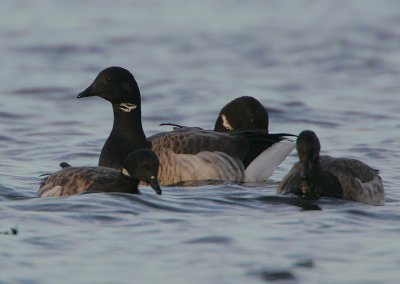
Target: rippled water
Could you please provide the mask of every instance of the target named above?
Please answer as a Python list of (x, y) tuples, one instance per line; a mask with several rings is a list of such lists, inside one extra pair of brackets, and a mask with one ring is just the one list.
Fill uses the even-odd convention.
[[(400, 260), (399, 160), (400, 114), (400, 3), (396, 1), (217, 1), (143, 1), (17, 1), (1, 1), (0, 8), (0, 99), (0, 232), (0, 253), (0, 283), (330, 283), (398, 283)], [(76, 95), (88, 85), (100, 70), (111, 65), (120, 65), (132, 71), (139, 83), (142, 93), (143, 126), (148, 136), (166, 129), (158, 123), (171, 122), (212, 129), (218, 111), (225, 103), (240, 95), (251, 95), (261, 100), (270, 112), (270, 131), (298, 133), (304, 129), (313, 129), (319, 135), (324, 153), (361, 159), (380, 170), (386, 192), (386, 206), (376, 207), (325, 198), (314, 203), (274, 195), (277, 184), (296, 160), (295, 152), (279, 168), (268, 183), (247, 185), (228, 184), (193, 188), (165, 187), (162, 196), (156, 196), (151, 189), (143, 187), (141, 196), (121, 194), (87, 194), (63, 198), (35, 198), (40, 174), (57, 170), (59, 162), (68, 161), (77, 165), (95, 165), (112, 123), (112, 112), (107, 102), (97, 99), (76, 100)]]

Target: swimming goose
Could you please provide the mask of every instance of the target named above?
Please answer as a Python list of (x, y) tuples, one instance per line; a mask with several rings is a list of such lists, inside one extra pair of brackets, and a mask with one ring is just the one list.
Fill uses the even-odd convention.
[(139, 149), (128, 155), (121, 170), (101, 166), (97, 167), (72, 167), (63, 163), (60, 165), (63, 169), (49, 176), (42, 180), (38, 193), (39, 197), (60, 196), (66, 196), (86, 192), (119, 192), (139, 194), (138, 185), (140, 180), (146, 182), (155, 190), (157, 194), (161, 194), (161, 190), (157, 178), (159, 163), (158, 159), (154, 152), (148, 149)]
[(294, 165), (290, 172), (286, 175), (279, 185), (277, 191), (278, 193), (285, 194), (291, 193), (314, 199), (320, 196), (327, 196), (356, 201), (373, 205), (384, 205), (384, 191), (382, 181), (377, 171), (364, 163), (358, 160), (346, 158), (335, 158), (328, 156), (320, 156), (320, 143), (316, 134), (312, 131), (307, 130), (300, 133), (296, 142), (296, 147), (300, 161)]
[(162, 185), (176, 184), (183, 181), (206, 180), (250, 181), (266, 179), (270, 176), (260, 175), (269, 160), (264, 160), (262, 164), (262, 170), (255, 171), (257, 176), (247, 169), (252, 162), (269, 147), (287, 138), (285, 134), (268, 134), (266, 130), (235, 131), (230, 133), (224, 133), (196, 128), (182, 127), (169, 132), (165, 132), (154, 135), (148, 139), (145, 137), (141, 121), (141, 100), (139, 88), (133, 75), (127, 70), (120, 67), (110, 67), (101, 71), (90, 86), (78, 95), (78, 98), (93, 96), (98, 96), (112, 103), (114, 118), (113, 127), (109, 136), (102, 149), (98, 165), (116, 168), (120, 168), (126, 154), (136, 149), (146, 147), (151, 148), (157, 155), (160, 161), (159, 180)]
[[(261, 129), (268, 132), (269, 117), (266, 109), (256, 98), (249, 96), (242, 96), (231, 101), (222, 108), (215, 123), (214, 131), (221, 132), (231, 132), (241, 130)], [(252, 182), (267, 179), (272, 175), (275, 170), (292, 151), (296, 145), (290, 141), (284, 140), (273, 144), (269, 147), (253, 161), (251, 163), (246, 169), (246, 181)], [(176, 128), (183, 128), (184, 126), (168, 123), (164, 123), (160, 125), (168, 125), (173, 126)], [(192, 129), (200, 129), (196, 127), (192, 127)], [(152, 137), (149, 138), (151, 141)]]

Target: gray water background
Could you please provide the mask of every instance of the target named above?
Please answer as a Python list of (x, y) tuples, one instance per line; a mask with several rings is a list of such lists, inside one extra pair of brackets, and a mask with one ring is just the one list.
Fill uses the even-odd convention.
[[(399, 283), (400, 251), (399, 169), (400, 103), (400, 1), (311, 1), (248, 1), (126, 1), (83, 1), (17, 0), (0, 2), (0, 232), (7, 232), (17, 227), (18, 235), (0, 235), (0, 283)], [(212, 129), (221, 106), (238, 96), (251, 95), (260, 100), (269, 110), (271, 132), (299, 133), (302, 129), (314, 129), (320, 138), (324, 154), (357, 158), (380, 170), (386, 192), (386, 206), (377, 207), (330, 199), (318, 200), (320, 210), (290, 202), (290, 198), (277, 198), (274, 192), (278, 183), (296, 160), (295, 152), (284, 162), (267, 183), (247, 185), (229, 184), (191, 188), (166, 187), (161, 197), (146, 187), (141, 188), (143, 195), (91, 194), (60, 198), (35, 199), (41, 174), (55, 171), (62, 160), (78, 165), (96, 165), (100, 150), (112, 126), (112, 111), (108, 103), (100, 99), (76, 99), (77, 93), (87, 87), (101, 69), (112, 65), (123, 66), (135, 75), (142, 92), (143, 127), (148, 136), (167, 129), (158, 123), (169, 122)]]

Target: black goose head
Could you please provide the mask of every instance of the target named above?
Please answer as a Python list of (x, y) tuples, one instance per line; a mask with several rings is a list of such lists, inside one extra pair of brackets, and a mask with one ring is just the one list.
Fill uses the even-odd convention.
[(126, 177), (146, 182), (155, 190), (157, 194), (161, 194), (161, 189), (157, 177), (158, 176), (159, 160), (156, 154), (151, 150), (146, 148), (142, 148), (135, 151), (129, 154), (124, 163), (121, 173)]
[(306, 196), (311, 197), (318, 197), (318, 189), (316, 185), (317, 174), (319, 174), (315, 172), (318, 170), (319, 164), (320, 143), (318, 138), (314, 132), (309, 130), (305, 130), (300, 133), (297, 139), (296, 143), (296, 147), (299, 158), (302, 165), (300, 174), (301, 176), (303, 187), (303, 192)]
[(119, 67), (110, 67), (101, 71), (90, 86), (82, 92), (78, 94), (78, 98), (93, 96), (98, 96), (110, 102), (114, 105), (119, 105), (122, 111), (129, 112), (133, 109), (140, 108), (140, 93), (137, 82), (132, 74), (126, 69)]
[(268, 129), (269, 120), (268, 113), (264, 106), (256, 99), (250, 96), (243, 96), (233, 100), (222, 108), (215, 124), (214, 130), (221, 132), (229, 132), (233, 130), (256, 129)]

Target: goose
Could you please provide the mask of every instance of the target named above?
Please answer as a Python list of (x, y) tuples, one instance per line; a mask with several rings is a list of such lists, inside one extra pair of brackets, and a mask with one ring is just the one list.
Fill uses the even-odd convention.
[[(267, 110), (256, 98), (249, 96), (243, 96), (234, 99), (223, 107), (219, 113), (214, 127), (214, 131), (221, 132), (231, 132), (241, 130), (261, 129), (268, 132), (269, 118)], [(278, 166), (282, 163), (293, 150), (295, 145), (290, 141), (284, 140), (273, 144), (268, 148), (246, 168), (246, 180), (250, 182), (260, 181), (260, 177), (266, 179), (270, 177)], [(163, 123), (159, 125), (166, 125), (173, 126), (177, 129), (187, 127), (171, 123)], [(197, 127), (192, 127), (192, 129), (202, 129)], [(149, 138), (151, 141), (152, 137)]]
[[(109, 101), (113, 107), (114, 120), (112, 130), (101, 151), (98, 165), (116, 168), (120, 168), (126, 154), (140, 148), (151, 148), (157, 155), (160, 161), (160, 165), (158, 177), (161, 185), (171, 185), (186, 181), (215, 180), (236, 181), (234, 182), (266, 180), (274, 170), (268, 169), (268, 160), (260, 158), (266, 150), (277, 143), (288, 139), (288, 134), (270, 134), (265, 130), (240, 130), (224, 133), (199, 128), (187, 127), (176, 128), (171, 131), (156, 134), (147, 139), (142, 128), (141, 115), (141, 99), (139, 87), (133, 75), (127, 70), (121, 67), (108, 67), (100, 72), (91, 84), (85, 90), (78, 94), (78, 98), (97, 96)], [(263, 160), (257, 162), (262, 167), (252, 167), (252, 161)]]
[(138, 187), (139, 181), (143, 181), (151, 186), (155, 190), (157, 194), (161, 194), (161, 190), (157, 178), (159, 165), (159, 161), (155, 153), (149, 149), (139, 149), (128, 155), (120, 171), (112, 168), (100, 166), (88, 167), (73, 167), (65, 163), (59, 165), (63, 168), (55, 173), (43, 179), (37, 194), (40, 197), (68, 196), (85, 192), (119, 192), (136, 194), (140, 194)]
[(316, 199), (322, 196), (332, 197), (359, 202), (372, 205), (384, 205), (384, 189), (378, 170), (372, 168), (359, 160), (347, 158), (336, 158), (329, 156), (320, 156), (320, 143), (318, 137), (313, 131), (305, 130), (300, 133), (297, 139), (296, 144), (299, 160), (282, 180), (277, 189), (277, 193), (282, 194), (286, 194), (290, 193), (306, 197), (312, 199)]

